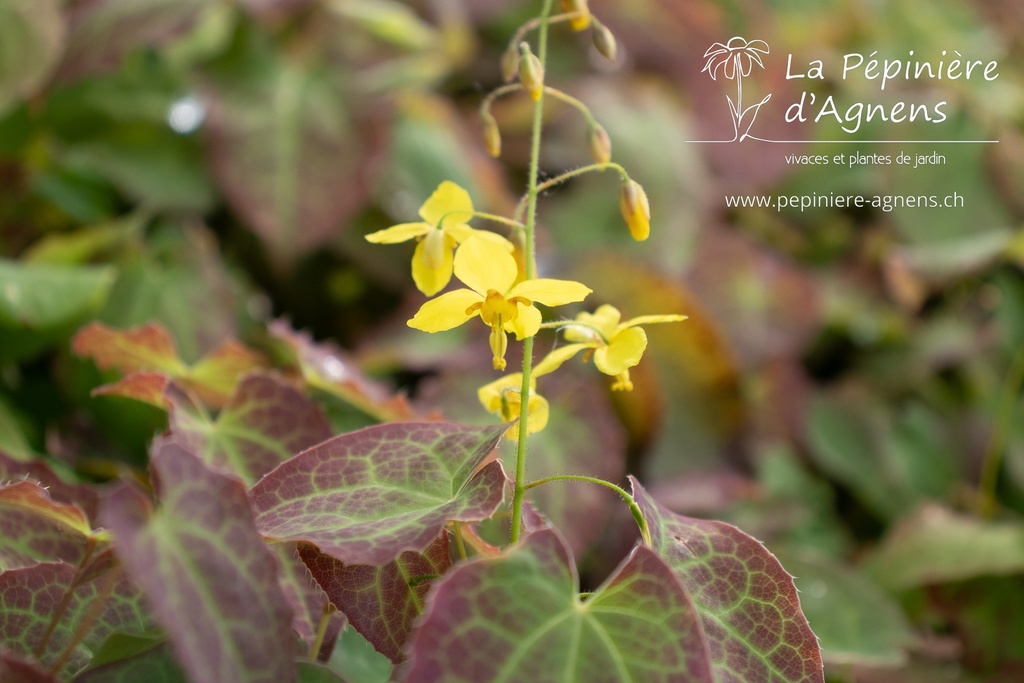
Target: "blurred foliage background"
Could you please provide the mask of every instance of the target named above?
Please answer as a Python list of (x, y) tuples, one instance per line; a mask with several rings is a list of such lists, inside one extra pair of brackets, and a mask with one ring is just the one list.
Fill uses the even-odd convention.
[[(615, 64), (596, 54), (588, 34), (555, 28), (547, 81), (588, 103), (612, 137), (615, 156), (645, 188), (653, 205), (652, 237), (634, 245), (616, 210), (617, 181), (609, 174), (583, 176), (541, 197), (541, 264), (545, 274), (582, 280), (596, 290), (588, 304), (613, 303), (627, 316), (684, 312), (689, 322), (651, 328), (648, 356), (633, 374), (635, 391), (617, 395), (587, 366), (542, 381), (553, 419), (532, 445), (531, 477), (571, 470), (618, 480), (629, 470), (679, 513), (726, 518), (764, 541), (794, 575), (833, 681), (1016, 681), (1024, 677), (1024, 139), (1024, 6), (1011, 0), (826, 1), (782, 0), (591, 0), (592, 9), (619, 40)], [(88, 396), (107, 377), (69, 352), (70, 336), (90, 319), (125, 328), (156, 320), (173, 333), (184, 361), (194, 361), (230, 336), (264, 348), (269, 321), (278, 318), (342, 348), (348, 362), (410, 398), (415, 410), (483, 424), (490, 419), (476, 403), (475, 388), (494, 378), (479, 329), (426, 336), (403, 325), (422, 300), (408, 276), (412, 244), (385, 248), (365, 243), (364, 234), (410, 219), (437, 184), (448, 178), (469, 189), (479, 209), (509, 214), (525, 185), (530, 102), (513, 96), (494, 105), (505, 151), (497, 161), (484, 153), (477, 110), (482, 97), (501, 83), (499, 60), (513, 31), (537, 11), (536, 2), (472, 0), (0, 0), (0, 447), (14, 463), (43, 458), (70, 477), (100, 481), (145, 464), (146, 443), (165, 418), (159, 411), (118, 398)], [(999, 62), (999, 79), (896, 84), (893, 97), (947, 99), (949, 139), (997, 139), (998, 145), (942, 145), (945, 165), (802, 168), (784, 163), (785, 153), (841, 153), (827, 126), (800, 128), (806, 143), (701, 145), (686, 141), (721, 136), (730, 85), (701, 74), (706, 47), (735, 35), (766, 40), (775, 50), (750, 87), (789, 103), (805, 88), (847, 102), (878, 96), (853, 79), (793, 84), (785, 78), (785, 53), (835, 60), (847, 52), (924, 53), (945, 49)], [(629, 515), (600, 490), (545, 487), (539, 501), (569, 537), (589, 581), (599, 582), (629, 544)], [(865, 194), (961, 193), (963, 209), (781, 211), (726, 207), (723, 195), (832, 193)], [(549, 176), (588, 162), (586, 127), (576, 112), (551, 101), (541, 168)], [(928, 125), (897, 129), (875, 122), (858, 133), (861, 139), (929, 137)], [(359, 409), (327, 404), (339, 432), (371, 422)], [(757, 122), (761, 136), (788, 137), (766, 105)]]

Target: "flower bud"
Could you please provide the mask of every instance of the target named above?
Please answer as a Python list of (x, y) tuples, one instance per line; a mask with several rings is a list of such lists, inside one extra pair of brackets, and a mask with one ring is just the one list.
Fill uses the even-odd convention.
[(591, 21), (591, 16), (587, 4), (589, 0), (561, 0), (562, 9), (567, 13), (575, 13), (576, 16), (570, 19), (570, 26), (575, 31), (580, 31), (588, 27)]
[(593, 43), (598, 52), (612, 62), (616, 60), (616, 51), (617, 45), (613, 33), (605, 26), (594, 19), (593, 23), (592, 38)]
[(592, 157), (595, 163), (608, 163), (611, 159), (611, 142), (608, 134), (605, 128), (600, 124), (596, 122), (590, 128), (589, 144)]
[(543, 93), (544, 81), (544, 69), (539, 59), (531, 52), (528, 44), (524, 42), (520, 44), (519, 74), (520, 80), (534, 101), (539, 101)]
[(640, 185), (631, 179), (622, 184), (619, 199), (620, 211), (634, 239), (638, 241), (646, 240), (650, 232), (650, 208), (648, 198)]
[(488, 152), (491, 156), (496, 158), (500, 156), (501, 152), (501, 137), (499, 128), (493, 116), (489, 112), (485, 111), (481, 113), (485, 145)]
[(500, 63), (502, 77), (505, 83), (510, 83), (515, 77), (518, 71), (519, 65), (519, 51), (518, 46), (513, 45), (509, 45), (503, 54)]

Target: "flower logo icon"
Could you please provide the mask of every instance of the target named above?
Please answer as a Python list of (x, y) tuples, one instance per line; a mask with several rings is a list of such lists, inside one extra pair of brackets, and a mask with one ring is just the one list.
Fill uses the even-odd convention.
[(761, 106), (771, 98), (771, 94), (766, 95), (761, 101), (744, 108), (743, 103), (743, 78), (750, 75), (755, 63), (763, 69), (762, 55), (767, 55), (770, 51), (768, 44), (762, 40), (747, 40), (740, 36), (735, 36), (726, 43), (716, 42), (708, 48), (704, 55), (707, 60), (701, 72), (709, 72), (713, 80), (717, 80), (719, 72), (728, 80), (735, 80), (737, 84), (737, 93), (735, 101), (727, 94), (734, 130), (734, 137), (730, 142), (747, 138)]

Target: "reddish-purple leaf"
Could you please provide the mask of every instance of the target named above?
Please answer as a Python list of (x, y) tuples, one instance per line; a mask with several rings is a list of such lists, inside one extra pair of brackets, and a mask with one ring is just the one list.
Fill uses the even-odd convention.
[(37, 482), (47, 490), (54, 501), (61, 503), (78, 505), (88, 518), (94, 518), (98, 507), (98, 496), (95, 489), (88, 486), (69, 483), (60, 477), (42, 461), (22, 462), (0, 451), (0, 482), (27, 480)]
[(85, 557), (93, 538), (91, 527), (82, 510), (76, 506), (55, 502), (44, 488), (32, 481), (23, 481), (0, 487), (0, 570), (31, 566), (39, 562), (54, 561), (63, 561), (77, 566)]
[(173, 401), (166, 395), (170, 381), (167, 375), (159, 372), (135, 372), (116, 382), (100, 386), (92, 391), (93, 396), (105, 395), (120, 396), (149, 404), (169, 412), (173, 409)]
[(327, 593), (332, 603), (346, 615), (350, 623), (380, 652), (396, 663), (404, 659), (404, 649), (414, 621), (422, 613), (424, 599), (433, 578), (443, 575), (451, 566), (448, 538), (446, 533), (440, 537), (422, 553), (407, 551), (390, 563), (379, 567), (363, 565), (347, 565), (307, 544), (300, 545), (299, 554), (315, 580)]
[(60, 77), (69, 78), (115, 67), (123, 56), (135, 48), (160, 43), (185, 30), (198, 16), (203, 7), (209, 4), (209, 0), (83, 0), (68, 5), (69, 30), (64, 56), (59, 72)]
[(291, 609), (278, 583), (279, 568), (273, 554), (256, 533), (242, 483), (207, 469), (198, 458), (171, 441), (156, 444), (150, 461), (163, 507), (154, 512), (147, 498), (132, 486), (122, 486), (103, 502), (100, 519), (115, 533), (115, 544), (128, 572), (143, 589), (151, 602), (154, 614), (169, 635), (176, 657), (194, 683), (215, 683), (234, 680), (281, 682), (293, 681)]
[[(153, 627), (138, 589), (128, 581), (109, 553), (104, 553), (92, 564), (91, 569), (76, 577), (76, 568), (64, 563), (44, 563), (0, 573), (0, 647), (18, 655), (36, 657), (46, 668), (58, 665), (63, 676), (72, 675), (89, 661), (103, 641), (114, 631), (140, 633)], [(79, 641), (68, 653), (64, 653), (74, 638)]]
[(321, 551), (349, 564), (384, 565), (407, 551), (423, 552), (437, 538), (448, 521), (477, 521), (489, 517), (502, 502), (506, 477), (496, 460), (474, 471), (495, 446), (506, 427), (477, 428), (441, 422), (435, 423), (394, 423), (375, 426), (335, 437), (302, 453), (276, 468), (249, 491), (259, 530), (265, 537), (280, 541), (305, 541), (317, 545)]
[[(365, 150), (376, 141), (374, 135), (355, 136), (350, 110), (336, 81), (326, 77), (322, 70), (308, 66), (301, 60), (280, 58), (268, 60), (242, 77), (209, 79), (203, 94), (208, 107), (209, 155), (212, 172), (230, 205), (265, 244), (269, 257), (286, 266), (303, 254), (330, 241), (359, 207), (369, 186), (372, 162)], [(274, 140), (277, 144), (253, 144), (253, 140)]]
[[(312, 647), (325, 608), (329, 605), (328, 597), (324, 591), (312, 577), (309, 570), (300, 558), (295, 543), (281, 543), (274, 546), (282, 567), (280, 581), (281, 587), (293, 610), (293, 628), (308, 646)], [(329, 620), (317, 659), (325, 661), (329, 658), (337, 638), (346, 623), (346, 617), (340, 612), (334, 611)]]
[(29, 659), (5, 652), (0, 647), (0, 681), (7, 683), (59, 683), (57, 678)]
[(750, 681), (764, 681), (770, 683), (824, 683), (822, 660), (817, 640), (801, 610), (793, 580), (776, 559), (761, 543), (729, 524), (679, 516), (652, 499), (635, 478), (630, 477), (635, 498), (647, 521), (653, 548), (675, 571), (696, 607), (710, 650), (716, 683), (746, 683)]
[(273, 321), (269, 327), (271, 334), (283, 342), (290, 361), (297, 366), (303, 378), (310, 386), (336, 396), (348, 403), (383, 422), (412, 420), (417, 418), (404, 396), (391, 394), (386, 388), (367, 377), (351, 358), (333, 344), (315, 342), (306, 334), (295, 331), (282, 321)]
[(250, 374), (240, 382), (234, 395), (214, 421), (182, 405), (172, 412), (171, 431), (175, 438), (201, 457), (209, 465), (235, 473), (250, 485), (294, 455), (329, 438), (332, 432), (329, 423), (319, 407), (294, 387), (280, 379), (268, 374)]
[(677, 577), (661, 558), (645, 547), (636, 548), (599, 590), (583, 601), (579, 594), (578, 578), (566, 544), (553, 529), (535, 532), (500, 557), (479, 560), (460, 565), (437, 583), (429, 596), (425, 616), (413, 634), (404, 680), (408, 683), (473, 683), (484, 681), (547, 683), (620, 683), (640, 681), (647, 683), (713, 683), (698, 619)]

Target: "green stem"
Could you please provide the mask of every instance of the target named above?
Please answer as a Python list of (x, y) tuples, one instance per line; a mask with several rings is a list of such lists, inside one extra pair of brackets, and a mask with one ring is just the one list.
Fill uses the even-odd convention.
[[(523, 355), (519, 433), (516, 461), (516, 473), (514, 487), (510, 539), (511, 544), (517, 542), (520, 536), (525, 489), (525, 470), (532, 366), (533, 336), (524, 340)], [(525, 223), (525, 275), (527, 280), (535, 278), (535, 228), (543, 106), (543, 92), (534, 105), (527, 196), (527, 213)], [(542, 66), (546, 64), (548, 28), (548, 21), (553, 0), (545, 0), (538, 19), (539, 24), (537, 56)]]
[[(542, 33), (546, 34), (547, 26), (553, 23), (568, 21), (577, 17), (581, 13), (577, 12), (565, 13), (549, 16), (550, 8), (550, 4), (547, 5), (546, 11), (542, 11), (542, 15), (526, 22), (518, 29), (509, 41), (509, 50), (520, 44), (527, 32), (540, 27)], [(542, 44), (546, 39), (546, 35), (538, 39)], [(539, 56), (543, 65), (545, 63), (544, 56)]]
[(499, 215), (476, 211), (472, 211), (472, 216), (506, 225), (518, 230), (524, 228), (524, 226), (521, 222)]
[(565, 327), (570, 327), (583, 328), (592, 332), (600, 338), (606, 346), (610, 343), (608, 337), (599, 329), (592, 325), (573, 320), (560, 320), (541, 324), (541, 329), (557, 329)]
[(556, 88), (545, 86), (544, 89), (545, 93), (554, 97), (577, 109), (584, 117), (589, 125), (593, 126), (596, 122), (591, 111), (583, 102), (572, 96)]
[(457, 521), (453, 521), (453, 533), (455, 538), (459, 556), (463, 560), (469, 559), (468, 558), (461, 530), (461, 523)]
[(1014, 409), (1024, 381), (1024, 345), (1018, 350), (1005, 377), (997, 406), (996, 422), (986, 448), (979, 485), (978, 512), (982, 517), (990, 518), (994, 516), (997, 505), (996, 490), (1008, 431), (1014, 415)]
[(315, 636), (309, 650), (308, 658), (313, 661), (317, 661), (319, 653), (322, 647), (331, 618), (336, 609), (331, 602), (325, 600)]
[[(537, 186), (536, 191), (538, 194), (572, 178), (591, 172), (610, 170), (614, 170), (619, 173), (623, 182), (629, 181), (629, 176), (625, 169), (620, 165), (614, 162), (604, 162), (591, 164), (567, 171), (545, 181)], [(520, 201), (516, 208), (515, 216), (518, 221), (525, 208), (529, 195), (525, 195)]]
[(526, 490), (548, 483), (556, 481), (580, 481), (606, 487), (618, 493), (626, 503), (639, 527), (643, 540), (647, 546), (651, 546), (650, 534), (646, 519), (632, 495), (617, 485), (599, 478), (582, 475), (554, 475), (531, 482), (525, 486)]

